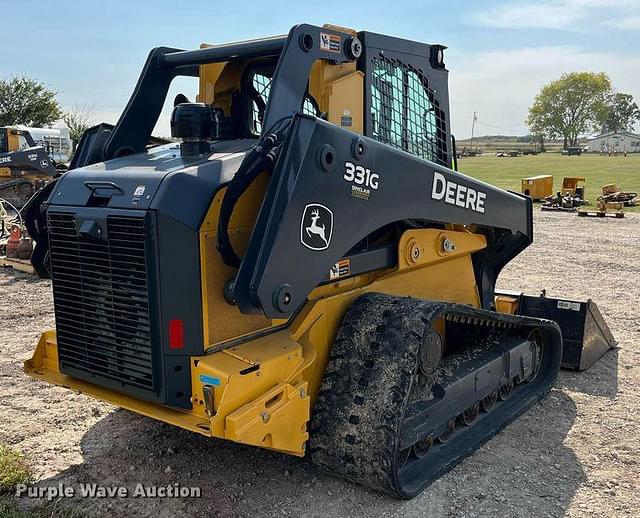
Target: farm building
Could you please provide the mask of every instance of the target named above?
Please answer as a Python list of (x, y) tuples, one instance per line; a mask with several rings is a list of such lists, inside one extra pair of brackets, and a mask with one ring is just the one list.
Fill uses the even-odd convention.
[(609, 132), (601, 134), (589, 140), (587, 147), (589, 152), (640, 152), (640, 135), (625, 131), (619, 132)]

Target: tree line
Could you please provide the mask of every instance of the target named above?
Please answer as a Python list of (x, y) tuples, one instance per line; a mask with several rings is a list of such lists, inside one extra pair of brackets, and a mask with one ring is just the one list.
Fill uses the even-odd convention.
[(526, 122), (531, 132), (542, 142), (546, 139), (563, 139), (564, 147), (577, 146), (579, 137), (594, 132), (610, 132), (633, 131), (634, 126), (640, 121), (640, 110), (632, 95), (615, 91), (609, 78), (605, 73), (576, 72), (564, 74), (558, 79), (542, 87), (529, 110)]
[[(530, 108), (526, 122), (533, 136), (542, 143), (547, 139), (563, 139), (565, 149), (570, 146), (576, 146), (580, 136), (593, 132), (619, 131), (630, 130), (640, 121), (640, 110), (632, 95), (615, 91), (609, 78), (605, 73), (575, 72), (565, 74), (543, 87)], [(72, 140), (77, 143), (85, 130), (92, 124), (93, 110), (88, 107), (75, 107), (65, 113), (56, 99), (56, 93), (37, 80), (21, 76), (0, 80), (0, 126), (23, 124), (27, 126), (44, 127), (62, 119), (70, 130)]]
[(74, 106), (70, 111), (64, 111), (56, 99), (56, 93), (44, 84), (34, 79), (22, 76), (16, 76), (8, 79), (0, 79), (0, 126), (14, 126), (19, 124), (34, 127), (47, 127), (59, 120), (63, 120), (69, 129), (71, 138), (75, 143), (79, 142), (81, 135), (92, 123), (94, 113), (90, 107)]

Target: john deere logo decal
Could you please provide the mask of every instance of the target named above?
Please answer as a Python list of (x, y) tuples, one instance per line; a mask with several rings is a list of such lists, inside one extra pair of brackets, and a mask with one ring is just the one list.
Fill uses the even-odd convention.
[(306, 247), (312, 250), (319, 251), (326, 250), (329, 246), (331, 241), (333, 226), (333, 212), (328, 208), (320, 204), (315, 203), (306, 205), (301, 221), (300, 234), (301, 243)]

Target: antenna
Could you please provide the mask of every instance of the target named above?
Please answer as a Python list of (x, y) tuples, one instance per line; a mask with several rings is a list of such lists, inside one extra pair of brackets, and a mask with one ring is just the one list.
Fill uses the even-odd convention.
[(472, 124), (471, 139), (470, 145), (472, 152), (473, 150), (473, 142), (474, 138), (475, 124), (478, 118), (477, 116), (477, 112), (474, 111)]

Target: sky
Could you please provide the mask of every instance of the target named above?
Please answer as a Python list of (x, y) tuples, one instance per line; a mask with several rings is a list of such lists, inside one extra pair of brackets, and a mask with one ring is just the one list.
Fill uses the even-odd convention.
[[(528, 132), (524, 121), (531, 102), (542, 86), (569, 71), (607, 72), (616, 90), (633, 95), (640, 102), (640, 0), (488, 0), (439, 2), (406, 0), (325, 0), (318, 2), (192, 0), (188, 2), (128, 0), (0, 0), (3, 22), (3, 36), (0, 51), (0, 76), (25, 75), (39, 79), (56, 91), (63, 109), (90, 108), (94, 113), (94, 122), (116, 122), (134, 87), (149, 50), (160, 45), (186, 49), (197, 48), (202, 43), (219, 43), (287, 33), (295, 23), (332, 24), (448, 46), (445, 57), (449, 74), (452, 129), (459, 140), (470, 136), (474, 111), (477, 115), (475, 135), (496, 134), (524, 135)], [(158, 135), (169, 135), (169, 102), (155, 130)], [(182, 91), (193, 99), (197, 85), (188, 79), (172, 88), (172, 92)]]

